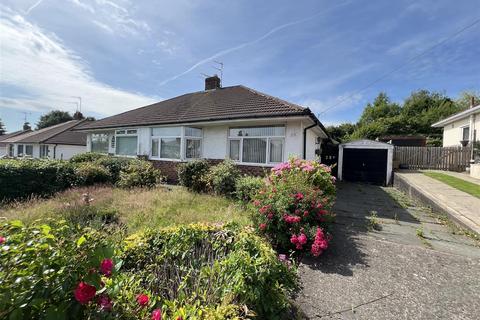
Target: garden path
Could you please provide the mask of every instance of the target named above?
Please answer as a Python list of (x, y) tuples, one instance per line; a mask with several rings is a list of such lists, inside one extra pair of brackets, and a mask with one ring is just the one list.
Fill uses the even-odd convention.
[(299, 268), (303, 288), (295, 300), (306, 319), (477, 319), (480, 308), (480, 242), (473, 235), (468, 236), (445, 218), (434, 214), (427, 208), (420, 207), (394, 188), (386, 188), (368, 185), (341, 183), (338, 188), (338, 198), (334, 209), (338, 219), (334, 227), (334, 239), (330, 247), (319, 260), (306, 260)]

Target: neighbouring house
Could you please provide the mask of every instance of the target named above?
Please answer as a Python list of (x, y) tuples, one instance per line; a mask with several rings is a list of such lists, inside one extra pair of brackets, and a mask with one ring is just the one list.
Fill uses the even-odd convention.
[(443, 147), (456, 146), (471, 144), (474, 141), (480, 141), (479, 133), (480, 125), (480, 104), (475, 106), (473, 98), (469, 109), (465, 110), (433, 124), (432, 127), (443, 128)]
[(12, 138), (21, 134), (31, 131), (30, 129), (26, 130), (21, 130), (17, 131), (2, 135), (0, 135), (0, 158), (7, 156), (8, 152), (8, 144), (5, 142), (3, 141)]
[(395, 146), (426, 146), (426, 138), (425, 136), (417, 135), (416, 136), (410, 135), (391, 135), (389, 136), (383, 136), (378, 139), (378, 141), (382, 142), (389, 143)]
[(141, 156), (147, 158), (163, 171), (169, 181), (177, 180), (176, 167), (178, 163), (194, 159), (207, 159), (214, 163), (228, 158), (234, 160), (242, 171), (260, 175), (267, 168), (284, 161), (291, 155), (313, 160), (320, 155), (322, 140), (330, 139), (324, 127), (313, 113), (308, 109), (240, 85), (221, 88), (220, 79), (216, 76), (205, 79), (205, 91), (190, 93), (79, 126), (75, 129), (87, 132), (87, 150), (120, 156)]
[(73, 156), (77, 154), (86, 152), (86, 133), (78, 131), (73, 131), (74, 128), (81, 124), (87, 123), (87, 120), (73, 120), (59, 124), (38, 130), (23, 132), (17, 135), (12, 136), (2, 140), (0, 142), (5, 145), (7, 157), (23, 158), (27, 157), (36, 158), (44, 158), (68, 160)]

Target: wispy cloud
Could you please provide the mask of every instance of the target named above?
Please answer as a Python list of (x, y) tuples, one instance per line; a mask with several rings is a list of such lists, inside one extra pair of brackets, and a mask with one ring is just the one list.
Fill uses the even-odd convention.
[(153, 102), (152, 98), (112, 87), (95, 79), (87, 63), (76, 54), (65, 46), (60, 39), (53, 34), (46, 32), (16, 13), (5, 7), (0, 7), (0, 43), (2, 43), (2, 57), (0, 85), (13, 89), (3, 93), (0, 102), (0, 107), (4, 107), (45, 111), (52, 108), (71, 110), (72, 106), (67, 103), (72, 100), (71, 96), (82, 96), (83, 109), (87, 114), (89, 111), (109, 115), (144, 105)]
[(251, 41), (245, 42), (236, 46), (220, 51), (209, 57), (203, 59), (199, 61), (186, 70), (159, 83), (159, 85), (162, 86), (185, 75), (189, 73), (198, 67), (204, 64), (219, 58), (225, 55), (242, 49), (246, 47), (254, 45), (264, 40), (274, 34), (284, 29), (300, 24), (304, 23), (313, 19), (323, 14), (325, 14), (341, 6), (348, 4), (350, 2), (343, 2), (338, 5), (327, 10), (323, 10), (316, 13), (306, 18), (294, 21), (277, 26), (272, 29), (258, 38)]
[(25, 11), (26, 16), (27, 15), (31, 13), (30, 12), (40, 5), (43, 1), (44, 0), (39, 0), (36, 2)]

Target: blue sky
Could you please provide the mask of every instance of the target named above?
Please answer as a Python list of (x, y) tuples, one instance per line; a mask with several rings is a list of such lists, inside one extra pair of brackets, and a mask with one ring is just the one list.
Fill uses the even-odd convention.
[[(364, 106), (381, 91), (386, 91), (393, 100), (400, 102), (414, 90), (421, 89), (441, 91), (453, 97), (463, 90), (480, 90), (480, 23), (467, 30), (364, 91), (359, 90), (386, 73), (480, 18), (480, 2), (476, 0), (466, 1), (419, 0), (377, 1), (369, 0), (331, 1), (229, 1), (77, 0), (5, 0), (0, 5), (0, 116), (9, 131), (20, 129), (26, 111), (30, 123), (36, 123), (40, 115), (52, 109), (75, 110), (78, 99), (73, 97), (82, 96), (82, 113), (99, 118), (142, 106), (148, 103), (203, 89), (203, 74), (215, 74), (213, 59), (224, 63), (224, 86), (242, 84), (264, 92), (311, 108), (325, 125), (357, 120)], [(332, 105), (337, 107), (321, 113)]]

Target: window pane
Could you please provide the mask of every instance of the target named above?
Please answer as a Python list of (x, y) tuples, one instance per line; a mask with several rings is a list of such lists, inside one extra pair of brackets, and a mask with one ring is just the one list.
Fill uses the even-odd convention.
[(137, 137), (135, 136), (130, 137), (126, 136), (117, 136), (116, 139), (116, 154), (119, 155), (136, 155), (137, 153)]
[(201, 140), (199, 139), (186, 139), (186, 158), (190, 158), (188, 159), (195, 158), (200, 158), (201, 156)]
[(91, 139), (91, 151), (93, 152), (104, 153), (108, 153), (108, 135), (106, 134), (92, 134)]
[(41, 145), (40, 148), (40, 157), (43, 158), (47, 158), (49, 154), (49, 146), (47, 145)]
[(128, 130), (127, 129), (126, 134), (136, 134), (137, 132), (137, 130), (132, 130), (134, 129), (130, 130)]
[(233, 137), (236, 136), (284, 136), (285, 134), (285, 127), (283, 126), (271, 126), (267, 127), (258, 127), (236, 128), (231, 128), (230, 127), (229, 136)]
[(33, 146), (31, 145), (26, 145), (25, 148), (25, 154), (29, 156), (33, 156)]
[(202, 130), (201, 128), (187, 127), (185, 129), (185, 136), (194, 137), (202, 137)]
[(266, 139), (243, 139), (243, 145), (242, 162), (261, 163), (266, 163), (266, 150), (267, 144)]
[(151, 152), (153, 157), (159, 157), (159, 143), (158, 139), (153, 139), (152, 142), (152, 152)]
[(241, 160), (240, 159), (240, 150), (239, 152), (240, 146), (240, 140), (230, 140), (229, 155), (230, 159), (237, 161)]
[(181, 136), (181, 127), (162, 127), (160, 128), (152, 128), (152, 136)]
[(179, 138), (162, 138), (161, 141), (161, 146), (160, 150), (161, 154), (160, 158), (179, 159), (180, 157), (180, 143), (181, 139)]
[(118, 130), (117, 129), (116, 134), (125, 134), (125, 130)]
[(17, 155), (19, 156), (23, 156), (23, 145), (18, 145), (17, 148)]
[(270, 162), (282, 162), (283, 158), (283, 140), (281, 139), (271, 139), (270, 142)]
[(462, 140), (469, 140), (469, 127), (464, 127), (466, 128), (463, 128)]

